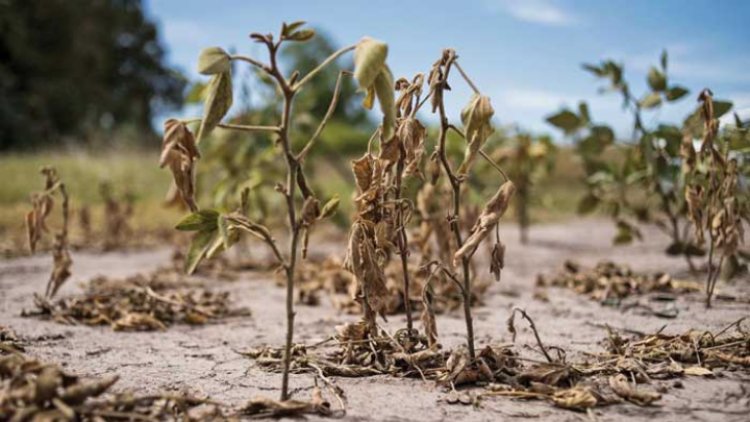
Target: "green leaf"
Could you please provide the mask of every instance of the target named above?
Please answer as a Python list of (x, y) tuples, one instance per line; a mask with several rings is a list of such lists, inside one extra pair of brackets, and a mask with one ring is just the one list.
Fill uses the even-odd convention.
[(588, 194), (579, 201), (577, 209), (578, 214), (583, 215), (589, 214), (593, 212), (597, 207), (599, 203), (599, 199), (595, 196), (591, 194)]
[(666, 88), (667, 82), (665, 74), (654, 67), (651, 67), (649, 71), (647, 79), (649, 85), (653, 91), (658, 92), (664, 91)]
[(210, 47), (202, 50), (199, 56), (198, 63), (198, 72), (205, 75), (215, 75), (230, 71), (231, 58), (228, 53), (219, 47)]
[(219, 213), (215, 210), (209, 209), (201, 210), (191, 214), (186, 217), (177, 224), (175, 228), (181, 231), (193, 231), (212, 230), (217, 228), (217, 218), (219, 217)]
[(192, 274), (195, 270), (201, 261), (205, 258), (208, 251), (214, 241), (215, 241), (217, 233), (215, 229), (213, 230), (203, 230), (196, 233), (192, 240), (185, 259), (185, 272), (188, 274)]
[(583, 122), (579, 116), (566, 108), (558, 113), (546, 118), (546, 121), (556, 127), (562, 130), (567, 134), (571, 134), (574, 133), (582, 127)]
[(647, 109), (654, 108), (660, 105), (662, 101), (660, 94), (656, 92), (652, 92), (640, 101), (639, 103), (641, 107)]
[(662, 51), (660, 59), (660, 62), (662, 70), (665, 72), (667, 71), (668, 59), (668, 54), (666, 49)]
[(315, 30), (311, 29), (303, 29), (290, 34), (287, 39), (292, 41), (303, 42), (308, 41), (316, 35)]
[(213, 76), (208, 86), (208, 94), (204, 106), (204, 113), (196, 140), (198, 142), (206, 136), (219, 124), (230, 108), (232, 104), (232, 88), (231, 73), (228, 71)]
[(591, 121), (590, 116), (589, 109), (587, 103), (583, 101), (579, 102), (579, 116), (582, 121), (582, 124), (585, 125), (589, 123)]
[(733, 104), (731, 101), (715, 100), (713, 101), (714, 109), (714, 117), (717, 119), (721, 117), (725, 114), (730, 111), (733, 106)]
[(185, 98), (185, 102), (191, 104), (195, 104), (203, 102), (204, 98), (204, 94), (207, 86), (204, 82), (196, 82), (191, 84), (190, 88)]
[(373, 84), (385, 65), (388, 52), (388, 47), (386, 43), (367, 37), (359, 41), (355, 48), (354, 55), (354, 77), (357, 81), (361, 90), (366, 90)]
[(678, 127), (671, 125), (665, 125), (661, 124), (653, 133), (655, 136), (664, 140), (666, 144), (665, 149), (671, 157), (677, 157), (679, 153), (679, 149), (682, 142), (683, 135)]
[(336, 212), (340, 202), (338, 195), (336, 195), (328, 201), (324, 205), (321, 210), (321, 213), (319, 219), (327, 218), (331, 216)]
[(282, 24), (282, 35), (283, 37), (287, 37), (306, 23), (305, 21), (296, 21), (289, 24), (285, 23)]
[(614, 143), (615, 137), (613, 130), (609, 126), (601, 125), (596, 125), (591, 128), (591, 132), (592, 136), (596, 138), (598, 142), (604, 146), (610, 145)]
[(601, 77), (605, 75), (605, 74), (604, 70), (600, 67), (595, 65), (589, 64), (584, 64), (586, 63), (582, 64), (583, 69), (587, 71), (592, 73), (598, 77)]
[(225, 249), (229, 249), (230, 245), (229, 232), (229, 227), (226, 219), (223, 215), (219, 215), (217, 219), (218, 232), (221, 238), (223, 245)]
[(689, 90), (681, 86), (675, 85), (668, 89), (665, 94), (666, 99), (671, 102), (676, 101), (680, 99), (689, 93)]

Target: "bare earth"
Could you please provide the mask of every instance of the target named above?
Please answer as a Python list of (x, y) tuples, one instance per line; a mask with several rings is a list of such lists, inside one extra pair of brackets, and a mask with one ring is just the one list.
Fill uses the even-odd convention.
[[(237, 306), (250, 307), (254, 316), (202, 327), (174, 326), (162, 333), (116, 333), (105, 327), (67, 326), (19, 316), (23, 309), (33, 309), (33, 292), (43, 291), (50, 265), (49, 256), (0, 261), (0, 324), (9, 326), (29, 341), (28, 354), (66, 365), (70, 371), (89, 375), (120, 374), (116, 389), (137, 389), (142, 393), (169, 390), (186, 390), (237, 406), (256, 395), (278, 396), (281, 376), (260, 371), (251, 362), (234, 351), (265, 344), (280, 346), (284, 339), (284, 291), (268, 280), (269, 276), (249, 273), (237, 281), (215, 282), (214, 289), (231, 292)], [(514, 306), (525, 308), (536, 322), (544, 343), (565, 348), (573, 360), (581, 351), (598, 352), (607, 332), (594, 323), (652, 333), (666, 324), (665, 333), (680, 333), (690, 328), (716, 330), (750, 313), (750, 305), (717, 301), (715, 308), (706, 311), (699, 295), (681, 297), (676, 303), (680, 315), (675, 319), (662, 319), (634, 309), (625, 312), (604, 306), (564, 289), (548, 289), (549, 303), (532, 298), (537, 273), (552, 273), (568, 258), (589, 266), (604, 258), (627, 264), (637, 271), (668, 271), (679, 277), (688, 277), (684, 260), (663, 255), (667, 240), (655, 230), (645, 233), (647, 240), (629, 247), (612, 247), (612, 223), (595, 220), (580, 220), (531, 228), (531, 244), (520, 246), (515, 227), (505, 225), (500, 231), (507, 244), (506, 268), (501, 283), (492, 286), (483, 306), (475, 309), (475, 330), (479, 345), (511, 341), (504, 324)], [(384, 376), (355, 379), (339, 378), (335, 380), (348, 396), (347, 420), (448, 420), (465, 421), (530, 419), (544, 421), (586, 420), (589, 415), (557, 409), (544, 402), (494, 398), (484, 400), (479, 408), (444, 403), (444, 393), (432, 383)], [(646, 407), (624, 404), (596, 409), (592, 417), (598, 420), (644, 420), (685, 421), (689, 420), (750, 421), (750, 374), (739, 372), (724, 372), (714, 379), (691, 377), (682, 380), (684, 388), (672, 388), (672, 381), (662, 381), (670, 389), (655, 406)], [(169, 261), (169, 249), (136, 253), (74, 254), (73, 279), (60, 291), (61, 296), (77, 293), (81, 283), (99, 274), (116, 277), (153, 269)], [(333, 334), (335, 325), (357, 318), (340, 314), (324, 300), (320, 307), (297, 306), (296, 342), (312, 343)], [(464, 325), (460, 312), (438, 316), (438, 328), (443, 344), (450, 347), (463, 342)], [(521, 323), (517, 343), (528, 357), (539, 357), (532, 333)], [(307, 396), (313, 378), (299, 374), (290, 381), (301, 399)], [(721, 292), (750, 294), (750, 280), (746, 277), (729, 286), (719, 285)], [(405, 316), (391, 317), (386, 326), (394, 330), (404, 325)], [(312, 237), (311, 250), (324, 239)], [(642, 296), (641, 303), (661, 307)], [(343, 249), (331, 249), (343, 255)]]

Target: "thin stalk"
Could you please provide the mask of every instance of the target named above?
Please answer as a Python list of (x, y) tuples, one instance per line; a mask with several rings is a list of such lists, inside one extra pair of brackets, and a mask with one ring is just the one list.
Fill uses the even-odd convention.
[[(459, 225), (460, 217), (460, 192), (461, 182), (456, 176), (448, 160), (446, 153), (446, 144), (447, 132), (450, 126), (446, 115), (444, 102), (440, 101), (438, 108), (440, 120), (439, 142), (438, 151), (440, 161), (448, 177), (452, 190), (453, 207), (452, 214), (449, 216), (450, 226), (456, 241), (457, 249), (463, 245), (463, 241)], [(462, 294), (463, 298), (464, 312), (467, 334), (467, 345), (470, 359), (474, 360), (476, 356), (474, 345), (474, 339), (473, 320), (471, 312), (471, 290), (470, 263), (468, 257), (463, 257), (461, 264), (463, 275), (463, 287)], [(447, 81), (451, 66), (455, 61), (449, 61), (445, 66), (445, 70), (441, 84), (437, 89), (443, 89)]]
[(307, 74), (292, 87), (293, 90), (297, 91), (306, 83), (314, 77), (327, 66), (334, 61), (344, 54), (355, 49), (357, 45), (352, 45), (343, 48), (335, 52), (330, 56), (322, 62), (314, 69)]
[(302, 162), (322, 132), (335, 111), (340, 95), (342, 81), (342, 77), (350, 72), (345, 71), (341, 71), (338, 76), (332, 98), (326, 113), (315, 132), (313, 134), (310, 139), (297, 156), (298, 161)]
[(410, 297), (410, 282), (408, 268), (408, 242), (403, 213), (403, 207), (400, 200), (402, 195), (402, 183), (406, 153), (403, 144), (400, 144), (400, 157), (397, 164), (396, 175), (396, 215), (398, 231), (398, 247), (402, 265), (403, 283), (403, 297), (407, 322), (407, 334), (411, 335), (413, 328), (413, 324)]

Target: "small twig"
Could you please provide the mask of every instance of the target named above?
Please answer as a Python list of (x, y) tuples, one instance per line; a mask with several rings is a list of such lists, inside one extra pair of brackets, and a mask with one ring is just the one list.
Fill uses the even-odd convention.
[(350, 75), (351, 73), (347, 71), (341, 71), (338, 76), (336, 82), (333, 95), (327, 111), (316, 130), (302, 150), (297, 156), (297, 160), (301, 162), (304, 160), (313, 145), (318, 138), (333, 115), (337, 106), (340, 95), (342, 78), (345, 75)]
[(241, 55), (232, 55), (230, 59), (235, 60), (244, 61), (253, 65), (268, 73), (270, 73), (270, 68), (266, 65), (250, 57)]
[(473, 91), (475, 94), (480, 95), (480, 91), (479, 90), (464, 71), (457, 60), (453, 62), (453, 64), (457, 69), (463, 78), (467, 83)]
[(317, 67), (311, 71), (300, 80), (292, 86), (292, 90), (295, 91), (299, 90), (301, 87), (315, 76), (327, 66), (334, 61), (344, 54), (355, 49), (357, 45), (350, 45), (352, 46), (345, 47), (335, 52), (321, 63)]
[(537, 330), (534, 322), (528, 314), (522, 308), (515, 307), (512, 312), (511, 317), (511, 325), (512, 321), (513, 315), (517, 312), (521, 314), (523, 318), (527, 320), (531, 328), (536, 339), (537, 343), (541, 350), (543, 354), (549, 363), (553, 363), (554, 361), (548, 353), (541, 339)]

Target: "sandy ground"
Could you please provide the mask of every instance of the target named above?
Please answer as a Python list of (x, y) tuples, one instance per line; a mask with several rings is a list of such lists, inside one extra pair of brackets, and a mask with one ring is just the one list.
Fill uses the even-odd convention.
[[(230, 291), (237, 306), (250, 307), (254, 316), (201, 327), (176, 326), (159, 333), (117, 333), (105, 327), (66, 326), (19, 316), (22, 310), (33, 308), (32, 292), (43, 291), (49, 268), (48, 256), (0, 261), (0, 324), (9, 326), (29, 341), (28, 353), (66, 366), (73, 371), (91, 375), (118, 374), (122, 377), (115, 387), (142, 391), (187, 390), (237, 406), (257, 394), (277, 397), (281, 376), (261, 371), (234, 351), (265, 344), (282, 345), (284, 337), (283, 290), (257, 274), (245, 274), (240, 280), (212, 283), (217, 290)], [(545, 343), (569, 349), (569, 359), (582, 351), (599, 351), (606, 332), (594, 323), (651, 332), (665, 325), (667, 334), (694, 328), (714, 330), (750, 313), (750, 305), (720, 302), (711, 310), (705, 310), (699, 296), (681, 297), (676, 303), (680, 315), (675, 319), (662, 319), (634, 309), (626, 312), (603, 306), (563, 289), (549, 289), (549, 303), (533, 299), (533, 288), (537, 273), (554, 271), (568, 258), (590, 265), (604, 258), (626, 263), (640, 271), (667, 271), (687, 277), (684, 261), (663, 255), (667, 240), (654, 230), (646, 233), (646, 241), (627, 247), (613, 247), (610, 241), (613, 231), (609, 221), (583, 220), (531, 228), (531, 244), (520, 246), (515, 228), (507, 225), (500, 230), (508, 249), (503, 281), (492, 286), (483, 306), (475, 309), (475, 330), (479, 345), (511, 341), (504, 324), (513, 306), (523, 307), (534, 318)], [(683, 380), (684, 389), (671, 388), (656, 406), (645, 408), (625, 404), (596, 409), (592, 416), (557, 409), (543, 402), (492, 398), (483, 401), (480, 408), (445, 404), (443, 392), (431, 383), (386, 377), (336, 379), (348, 396), (348, 420), (410, 421), (415, 420), (520, 420), (561, 421), (587, 419), (605, 420), (646, 420), (685, 421), (689, 420), (750, 421), (750, 374), (728, 371), (712, 379), (692, 377)], [(115, 278), (153, 269), (169, 260), (169, 249), (135, 253), (75, 254), (74, 276), (59, 295), (75, 294), (82, 282), (102, 273)], [(311, 343), (331, 335), (335, 325), (357, 318), (338, 314), (325, 300), (320, 307), (298, 306), (296, 341)], [(463, 342), (464, 327), (460, 312), (438, 316), (438, 327), (443, 345), (452, 346)], [(521, 323), (517, 342), (529, 357), (540, 357), (530, 348), (535, 344), (532, 333)], [(302, 399), (312, 385), (311, 376), (292, 376), (291, 385)], [(750, 280), (745, 278), (730, 286), (719, 285), (724, 292), (750, 293)], [(390, 317), (389, 328), (403, 327), (405, 317)], [(313, 238), (311, 248), (322, 240)], [(649, 303), (647, 296), (640, 298), (641, 303)]]

